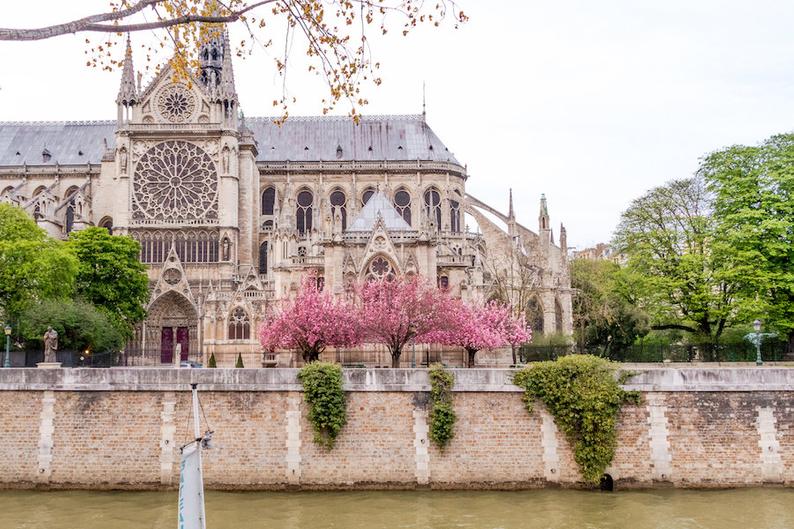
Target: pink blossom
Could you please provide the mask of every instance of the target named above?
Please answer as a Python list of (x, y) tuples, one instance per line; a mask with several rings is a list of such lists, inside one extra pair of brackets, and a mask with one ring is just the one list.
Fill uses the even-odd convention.
[(392, 367), (398, 367), (403, 347), (413, 339), (418, 343), (435, 343), (443, 331), (453, 327), (453, 310), (457, 305), (447, 292), (439, 289), (420, 278), (399, 277), (391, 280), (370, 281), (360, 286), (359, 290), (360, 304), (360, 324), (366, 340), (384, 344), (392, 354)]
[(286, 301), (280, 311), (269, 316), (260, 328), (260, 343), (265, 350), (272, 351), (276, 349), (290, 349), (300, 351), (305, 362), (315, 361), (327, 346), (340, 347), (357, 345), (360, 341), (360, 327), (357, 321), (356, 312), (353, 306), (343, 301), (335, 301), (330, 293), (318, 291), (316, 277), (306, 277), (294, 300)]

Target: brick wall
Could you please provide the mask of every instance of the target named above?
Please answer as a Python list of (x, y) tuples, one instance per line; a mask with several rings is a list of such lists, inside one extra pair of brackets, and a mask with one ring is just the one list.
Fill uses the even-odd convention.
[[(443, 452), (430, 444), (427, 435), (427, 393), (410, 374), (388, 373), (391, 383), (365, 391), (361, 385), (348, 392), (348, 422), (332, 451), (316, 446), (301, 393), (286, 383), (253, 389), (236, 381), (221, 392), (219, 382), (201, 394), (202, 418), (215, 432), (213, 449), (204, 453), (205, 484), (211, 488), (238, 489), (323, 488), (525, 488), (555, 484), (578, 487), (580, 478), (568, 443), (539, 403), (531, 415), (526, 412), (520, 392), (505, 389), (486, 391), (483, 387), (496, 388), (493, 373), (472, 373), (469, 388), (457, 386), (452, 398), (458, 417), (455, 436)], [(0, 376), (0, 487), (174, 488), (178, 481), (178, 448), (192, 437), (189, 391), (173, 389), (167, 370), (160, 370), (155, 381), (136, 390), (120, 390), (84, 381), (95, 374), (74, 371), (71, 382), (52, 389), (13, 390)], [(626, 406), (619, 417), (617, 453), (609, 470), (619, 487), (670, 485), (682, 487), (742, 486), (769, 483), (794, 485), (794, 402), (791, 391), (779, 388), (774, 390), (730, 391), (644, 391), (640, 406)], [(32, 370), (22, 387), (36, 387), (42, 375)], [(112, 375), (128, 381), (131, 375)], [(265, 376), (252, 370), (251, 378)]]

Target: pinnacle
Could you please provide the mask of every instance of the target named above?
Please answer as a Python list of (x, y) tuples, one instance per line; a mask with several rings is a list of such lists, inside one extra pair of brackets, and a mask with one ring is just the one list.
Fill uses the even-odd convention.
[(123, 62), (122, 76), (118, 95), (116, 101), (117, 104), (129, 105), (137, 103), (138, 97), (135, 81), (131, 43), (129, 35), (128, 34), (127, 39), (125, 55)]

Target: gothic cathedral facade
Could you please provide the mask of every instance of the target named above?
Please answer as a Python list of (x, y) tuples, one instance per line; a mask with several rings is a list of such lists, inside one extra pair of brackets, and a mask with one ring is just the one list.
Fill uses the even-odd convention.
[(176, 82), (166, 67), (144, 89), (136, 82), (129, 42), (117, 101), (117, 120), (97, 122), (0, 122), (0, 200), (24, 208), (52, 237), (66, 238), (70, 231), (93, 225), (135, 238), (141, 245), (141, 259), (147, 266), (151, 289), (147, 320), (140, 325), (130, 349), (170, 362), (175, 351), (206, 360), (212, 352), (225, 365), (242, 353), (248, 366), (259, 365), (257, 327), (269, 306), (290, 297), (308, 274), (336, 295), (345, 296), (357, 281), (397, 274), (417, 274), (465, 299), (483, 300), (495, 297), (520, 301), (535, 332), (572, 334), (571, 295), (565, 229), (560, 229), (558, 245), (554, 240), (545, 201), (542, 197), (537, 232), (516, 223), (511, 193), (507, 215), (466, 193), (467, 170), (427, 125), (423, 115), (365, 117), (357, 124), (345, 117), (291, 117), (280, 127), (270, 118), (244, 118), (237, 97), (227, 34), (202, 48), (201, 67), (193, 82)]

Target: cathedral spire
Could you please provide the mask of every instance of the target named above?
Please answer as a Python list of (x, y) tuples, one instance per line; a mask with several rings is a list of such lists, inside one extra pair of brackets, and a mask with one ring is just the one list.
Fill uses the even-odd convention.
[(512, 188), (510, 188), (509, 191), (509, 206), (508, 217), (513, 220), (515, 216), (514, 211)]
[(232, 51), (229, 36), (228, 29), (224, 28), (222, 44), (222, 54), (221, 79), (219, 89), (219, 98), (224, 101), (229, 102), (237, 101), (237, 97), (231, 55)]
[(122, 75), (120, 87), (116, 101), (117, 105), (129, 106), (134, 105), (138, 100), (138, 95), (136, 87), (132, 56), (131, 42), (128, 34), (127, 38), (125, 56), (123, 63)]

